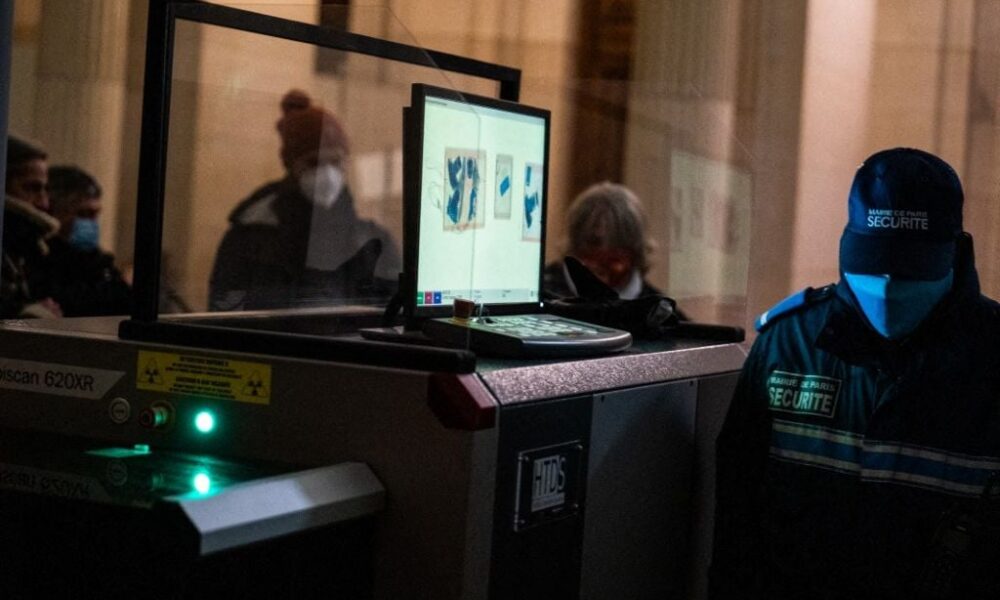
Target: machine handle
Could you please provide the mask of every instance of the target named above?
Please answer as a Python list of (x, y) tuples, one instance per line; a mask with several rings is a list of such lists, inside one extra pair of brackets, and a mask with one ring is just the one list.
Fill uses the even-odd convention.
[(119, 339), (190, 346), (202, 349), (234, 351), (346, 363), (360, 364), (426, 371), (457, 373), (473, 373), (476, 364), (475, 355), (469, 351), (364, 340), (336, 338), (316, 335), (285, 333), (186, 323), (173, 322), (165, 320), (146, 322), (129, 319), (119, 323)]

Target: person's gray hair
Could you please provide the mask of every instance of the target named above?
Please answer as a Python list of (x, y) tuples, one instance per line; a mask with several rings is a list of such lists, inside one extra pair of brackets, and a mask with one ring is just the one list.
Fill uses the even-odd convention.
[(567, 212), (568, 238), (567, 255), (577, 255), (593, 243), (588, 241), (589, 234), (595, 226), (602, 223), (606, 224), (607, 236), (606, 243), (612, 247), (620, 247), (628, 250), (632, 253), (636, 268), (644, 275), (650, 268), (649, 258), (656, 246), (648, 237), (646, 229), (646, 213), (639, 198), (626, 186), (605, 181), (591, 186), (578, 195), (571, 204)]

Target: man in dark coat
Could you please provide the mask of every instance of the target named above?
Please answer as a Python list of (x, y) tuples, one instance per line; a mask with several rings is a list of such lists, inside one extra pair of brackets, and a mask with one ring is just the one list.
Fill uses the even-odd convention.
[(49, 253), (30, 274), (32, 288), (38, 293), (51, 297), (58, 303), (65, 317), (104, 315), (125, 315), (131, 311), (131, 288), (115, 264), (114, 256), (99, 248), (99, 216), (102, 209), (101, 188), (93, 177), (78, 167), (70, 166), (54, 166), (49, 169), (49, 196), (50, 212), (59, 222), (59, 233), (48, 241)]
[(857, 171), (849, 198), (849, 221), (841, 239), (839, 284), (799, 292), (758, 318), (759, 335), (749, 355), (717, 445), (717, 494), (715, 542), (710, 585), (712, 600), (855, 599), (983, 599), (1000, 597), (1000, 385), (1000, 305), (980, 294), (970, 236), (962, 231), (962, 190), (956, 173), (941, 159), (920, 150), (897, 148), (872, 155)]

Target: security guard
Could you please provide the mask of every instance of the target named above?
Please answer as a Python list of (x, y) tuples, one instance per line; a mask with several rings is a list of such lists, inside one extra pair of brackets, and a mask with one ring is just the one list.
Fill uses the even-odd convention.
[(858, 168), (849, 197), (849, 220), (840, 242), (840, 283), (801, 292), (762, 315), (757, 324), (759, 333), (745, 365), (717, 445), (717, 494), (715, 542), (709, 589), (712, 600), (1000, 598), (1000, 310), (1000, 305), (980, 294), (970, 235), (962, 232), (962, 187), (954, 170), (941, 159), (920, 150), (899, 148), (875, 153)]

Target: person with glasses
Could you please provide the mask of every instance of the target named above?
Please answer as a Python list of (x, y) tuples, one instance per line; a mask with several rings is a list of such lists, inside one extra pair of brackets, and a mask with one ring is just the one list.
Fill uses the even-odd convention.
[(46, 152), (35, 146), (14, 137), (9, 137), (7, 145), (7, 167), (5, 185), (6, 194), (22, 201), (29, 203), (38, 210), (45, 212), (49, 211), (48, 182), (48, 157)]
[(60, 223), (45, 212), (49, 209), (47, 154), (40, 148), (14, 137), (8, 137), (4, 204), (2, 268), (0, 272), (0, 318), (51, 317), (62, 316), (61, 309), (53, 299), (33, 294), (28, 282), (30, 270), (37, 267), (48, 253), (46, 240), (58, 232)]

